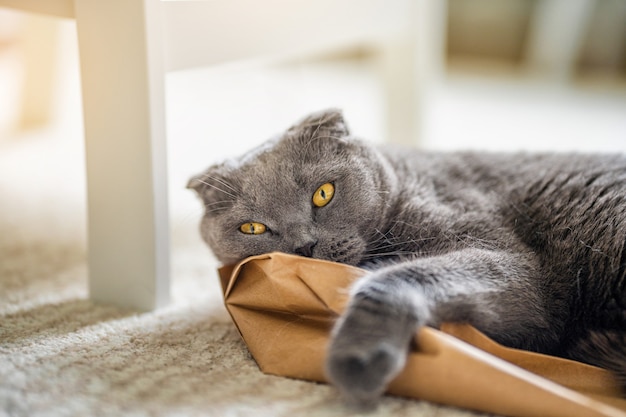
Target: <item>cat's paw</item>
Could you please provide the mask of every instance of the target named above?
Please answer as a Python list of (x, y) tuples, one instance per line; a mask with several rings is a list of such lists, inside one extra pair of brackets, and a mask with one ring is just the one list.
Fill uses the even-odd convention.
[(339, 389), (349, 402), (361, 406), (373, 404), (384, 392), (388, 384), (401, 370), (404, 366), (410, 345), (415, 332), (428, 316), (427, 304), (422, 296), (412, 286), (402, 287), (403, 280), (392, 283), (378, 281), (376, 276), (372, 275), (361, 280), (353, 289), (353, 294), (346, 309), (335, 325), (327, 352), (326, 373), (329, 380)]
[(385, 390), (387, 385), (403, 367), (406, 359), (406, 352), (395, 347), (391, 344), (383, 341), (377, 343), (347, 346), (336, 340), (330, 346), (326, 367), (327, 376), (349, 402), (360, 407), (367, 407), (372, 406)]

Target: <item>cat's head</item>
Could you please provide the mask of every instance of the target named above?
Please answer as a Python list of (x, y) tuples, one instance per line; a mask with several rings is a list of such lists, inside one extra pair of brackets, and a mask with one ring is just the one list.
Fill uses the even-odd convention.
[(377, 230), (381, 227), (388, 204), (387, 200), (392, 181), (389, 171), (378, 153), (371, 147), (350, 137), (341, 113), (335, 109), (312, 114), (277, 137), (236, 159), (212, 166), (189, 181), (188, 187), (194, 189), (202, 199), (206, 210), (201, 223), (201, 235), (220, 261), (226, 264), (235, 262), (249, 256), (276, 251), (297, 254), (356, 265), (365, 254), (368, 242), (376, 238)]

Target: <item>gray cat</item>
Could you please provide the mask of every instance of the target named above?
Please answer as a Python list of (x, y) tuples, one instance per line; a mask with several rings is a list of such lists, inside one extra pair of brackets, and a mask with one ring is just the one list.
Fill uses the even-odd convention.
[(352, 138), (339, 111), (331, 110), (307, 117), (275, 139), (235, 160), (212, 166), (188, 183), (202, 198), (206, 211), (201, 223), (201, 235), (222, 263), (233, 263), (251, 255), (278, 251), (361, 266), (371, 271), (353, 287), (349, 307), (334, 327), (326, 366), (328, 377), (349, 399), (362, 404), (373, 401), (403, 366), (412, 336), (420, 326), (436, 326), (445, 321), (468, 322), (499, 342), (509, 346), (575, 359), (610, 369), (626, 388), (626, 157), (620, 155), (425, 153), (410, 149), (377, 148)]

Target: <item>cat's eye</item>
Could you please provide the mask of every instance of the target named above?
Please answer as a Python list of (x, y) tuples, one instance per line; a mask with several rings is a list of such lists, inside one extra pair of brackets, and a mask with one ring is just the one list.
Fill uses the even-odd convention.
[(244, 233), (247, 234), (257, 235), (265, 233), (267, 229), (265, 225), (261, 223), (255, 222), (248, 222), (250, 223), (245, 223), (240, 226), (239, 230)]
[(334, 185), (331, 183), (325, 183), (318, 188), (313, 195), (312, 200), (313, 204), (317, 207), (323, 207), (327, 205), (332, 199), (334, 195), (335, 189)]

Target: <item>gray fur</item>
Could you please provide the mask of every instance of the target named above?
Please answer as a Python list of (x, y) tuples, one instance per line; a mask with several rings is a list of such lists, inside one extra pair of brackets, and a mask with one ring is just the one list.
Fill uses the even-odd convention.
[[(333, 329), (327, 365), (328, 378), (350, 399), (364, 404), (382, 393), (386, 385), (403, 366), (412, 335), (422, 325), (436, 326), (445, 321), (468, 322), (505, 345), (576, 359), (611, 369), (626, 387), (626, 157), (618, 155), (431, 153), (388, 147), (376, 148), (351, 137), (340, 112), (331, 110), (309, 116), (272, 141), (238, 159), (211, 167), (188, 183), (202, 198), (206, 209), (200, 233), (222, 263), (231, 263), (252, 255), (273, 251), (300, 253), (307, 247), (313, 257), (362, 266), (371, 271), (354, 286), (348, 308)], [(337, 193), (326, 207), (314, 207), (311, 198), (316, 189), (325, 182), (333, 182)], [(269, 231), (260, 235), (246, 235), (237, 228), (244, 222), (265, 223)]]

